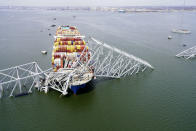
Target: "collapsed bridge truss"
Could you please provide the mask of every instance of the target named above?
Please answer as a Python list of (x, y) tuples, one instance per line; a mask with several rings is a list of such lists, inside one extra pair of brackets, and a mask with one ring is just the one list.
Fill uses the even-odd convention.
[(190, 48), (184, 51), (183, 51), (176, 55), (177, 57), (181, 57), (186, 59), (190, 59), (196, 57), (196, 46), (194, 46)]
[[(67, 95), (67, 90), (71, 85), (71, 79), (75, 74), (80, 73), (85, 73), (82, 71), (78, 71), (77, 68), (73, 68), (73, 71), (70, 71), (70, 73), (65, 73), (62, 71), (57, 72), (53, 72), (51, 68), (45, 71), (42, 70), (36, 62), (29, 63), (13, 67), (2, 70), (0, 70), (0, 98), (4, 96), (15, 96), (22, 93), (31, 93), (34, 86), (36, 86), (40, 90), (47, 92), (49, 88), (51, 88), (62, 93), (62, 95)], [(87, 63), (81, 65), (80, 60), (81, 55), (85, 55), (84, 50), (80, 56), (77, 61), (77, 63), (82, 69), (93, 68), (94, 76), (98, 77), (102, 77), (119, 78), (133, 75), (144, 71), (148, 68), (153, 69), (153, 67), (147, 62), (143, 60), (118, 49), (107, 44), (99, 41), (92, 37), (88, 40), (87, 44), (91, 53), (91, 56)], [(45, 83), (44, 83), (39, 80), (45, 80)], [(56, 81), (58, 81), (59, 85), (56, 85)]]
[(92, 66), (95, 70), (94, 71), (94, 75), (100, 77), (107, 77), (118, 78), (132, 75), (137, 73), (141, 71), (142, 72), (148, 68), (153, 69), (153, 66), (152, 66), (147, 62), (141, 59), (127, 53), (123, 51), (109, 45), (105, 43), (99, 41), (94, 38), (91, 37), (88, 42), (89, 49), (91, 50), (92, 54), (92, 56), (88, 64)]
[(36, 84), (36, 87), (40, 87), (40, 78), (42, 78), (46, 75), (47, 71), (49, 71), (52, 69), (48, 69), (48, 70), (43, 72), (36, 62), (33, 62), (9, 68), (1, 70), (0, 71), (0, 98), (2, 98), (4, 96), (16, 96), (17, 94), (26, 93), (31, 93), (33, 88)]

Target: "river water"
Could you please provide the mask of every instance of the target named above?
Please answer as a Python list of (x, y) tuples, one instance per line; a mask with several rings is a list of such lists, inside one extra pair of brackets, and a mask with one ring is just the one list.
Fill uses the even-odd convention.
[[(178, 12), (168, 13), (120, 13), (87, 11), (55, 11), (33, 10), (0, 10), (0, 69), (9, 67), (33, 61), (37, 61), (42, 69), (47, 69), (51, 67), (51, 55), (54, 37), (48, 35), (49, 33), (54, 34), (57, 27), (50, 27), (51, 24), (62, 25), (68, 24), (77, 26), (82, 35), (87, 37), (92, 36), (98, 39), (147, 61), (156, 68), (152, 71), (147, 71), (134, 76), (121, 79), (105, 80), (96, 82), (92, 90), (76, 96), (64, 97), (59, 98), (59, 93), (52, 91), (46, 94), (35, 91), (32, 95), (16, 98), (4, 98), (0, 100), (0, 131), (27, 131), (35, 130), (39, 131), (82, 130), (116, 130), (157, 131), (196, 131), (196, 125), (196, 59), (191, 60), (187, 60), (176, 58), (175, 55), (181, 51), (190, 47), (196, 44), (196, 39), (195, 35), (196, 29), (196, 12), (184, 12), (183, 14)], [(181, 27), (190, 29), (193, 34), (185, 35), (176, 34), (170, 33), (171, 29)], [(48, 50), (48, 55), (44, 56), (39, 52), (42, 50)], [(168, 35), (172, 35), (172, 40), (167, 39)], [(188, 45), (185, 47), (181, 46), (184, 44)], [(57, 17), (57, 21), (52, 19)]]

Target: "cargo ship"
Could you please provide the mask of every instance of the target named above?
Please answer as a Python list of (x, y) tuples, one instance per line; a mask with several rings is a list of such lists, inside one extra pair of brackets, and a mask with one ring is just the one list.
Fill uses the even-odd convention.
[[(74, 94), (77, 94), (78, 90), (85, 87), (87, 83), (89, 83), (93, 78), (93, 69), (88, 66), (86, 66), (91, 57), (91, 53), (88, 48), (84, 39), (85, 37), (86, 36), (81, 36), (80, 33), (76, 27), (67, 25), (68, 26), (59, 26), (56, 31), (56, 35), (53, 37), (55, 38), (53, 47), (52, 56), (52, 66), (54, 73), (64, 73), (63, 77), (59, 75), (58, 81), (64, 77), (65, 75), (67, 78), (65, 82), (69, 81), (70, 83), (70, 88)], [(67, 88), (66, 91), (64, 88), (65, 91), (64, 96), (67, 92)]]

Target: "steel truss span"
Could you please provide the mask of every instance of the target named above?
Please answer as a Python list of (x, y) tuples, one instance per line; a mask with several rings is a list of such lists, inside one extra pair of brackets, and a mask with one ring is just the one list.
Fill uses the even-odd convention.
[(5, 96), (14, 96), (31, 93), (33, 91), (33, 87), (35, 87), (35, 86), (39, 88), (40, 86), (40, 78), (44, 78), (47, 74), (46, 75), (47, 71), (51, 70), (52, 69), (47, 69), (49, 70), (43, 72), (36, 62), (33, 62), (9, 68), (1, 70), (0, 71), (0, 98), (4, 97)]
[(196, 57), (196, 46), (194, 46), (190, 48), (184, 51), (183, 51), (176, 55), (176, 56), (180, 58), (181, 57), (186, 59), (190, 59)]
[(75, 66), (74, 64), (69, 68), (65, 68), (61, 69), (57, 72), (52, 71), (52, 68), (48, 69), (49, 70), (44, 71), (40, 68), (36, 62), (33, 62), (13, 67), (2, 70), (0, 70), (0, 98), (6, 96), (14, 96), (19, 95), (23, 93), (27, 93), (27, 94), (32, 92), (34, 88), (32, 87), (37, 87), (41, 91), (47, 93), (50, 88), (60, 92), (64, 95), (66, 95), (68, 90), (72, 85), (74, 81), (74, 77), (75, 75), (79, 76), (83, 75), (91, 70), (94, 74), (94, 76), (99, 77), (117, 78), (129, 76), (145, 71), (147, 68), (152, 69), (154, 68), (147, 62), (141, 59), (127, 53), (109, 45), (101, 42), (92, 37), (88, 40), (87, 44), (91, 53), (90, 59), (86, 63), (81, 63), (81, 59), (88, 59), (88, 53), (85, 52), (87, 45), (83, 50), (81, 55), (77, 58)]
[(154, 67), (147, 62), (139, 58), (129, 54), (123, 51), (109, 45), (105, 43), (99, 41), (92, 37), (90, 37), (87, 44), (92, 53), (91, 59), (89, 60), (88, 65), (89, 66), (94, 68), (94, 75), (100, 77), (106, 77), (117, 78), (134, 75), (134, 74), (145, 71), (147, 68), (154, 69)]
[(62, 95), (66, 95), (68, 90), (71, 86), (73, 82), (73, 76), (77, 74), (84, 74), (86, 70), (91, 69), (93, 70), (94, 74), (94, 76), (98, 77), (102, 77), (117, 78), (133, 75), (137, 73), (145, 71), (148, 68), (153, 69), (153, 66), (152, 66), (147, 62), (141, 59), (127, 53), (116, 48), (110, 46), (97, 40), (94, 38), (90, 38), (87, 43), (88, 46), (91, 53), (91, 56), (88, 62), (81, 64), (80, 59), (82, 55), (86, 60), (88, 57), (87, 53), (85, 53), (86, 47), (83, 50), (81, 54), (77, 59), (77, 64), (75, 64), (80, 66), (76, 68), (70, 68), (69, 74), (60, 69), (58, 72), (51, 72), (47, 75), (46, 79), (45, 86), (40, 89), (47, 93), (49, 88), (51, 88), (62, 93)]

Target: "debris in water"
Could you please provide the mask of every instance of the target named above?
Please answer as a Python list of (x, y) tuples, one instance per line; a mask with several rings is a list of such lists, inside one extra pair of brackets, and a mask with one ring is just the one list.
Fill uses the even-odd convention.
[(27, 92), (25, 93), (21, 93), (14, 96), (15, 97), (17, 97), (29, 95), (29, 93)]
[(53, 34), (49, 33), (49, 37), (50, 36)]
[(40, 52), (43, 54), (47, 54), (47, 51), (44, 50)]
[(56, 18), (53, 18), (53, 20), (56, 20)]
[(172, 36), (168, 36), (168, 39), (172, 39)]
[(186, 34), (190, 34), (192, 32), (190, 30), (186, 29), (172, 29), (171, 33), (172, 32), (175, 33)]
[(52, 25), (51, 26), (51, 27), (55, 27), (57, 25), (54, 24)]
[(188, 46), (185, 44), (183, 44), (183, 47)]

